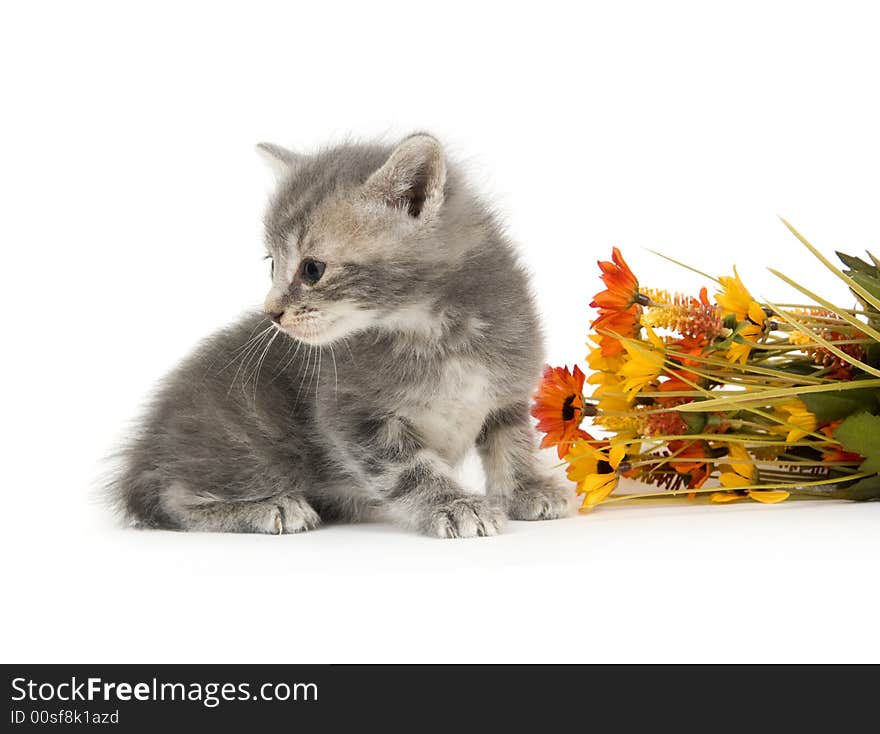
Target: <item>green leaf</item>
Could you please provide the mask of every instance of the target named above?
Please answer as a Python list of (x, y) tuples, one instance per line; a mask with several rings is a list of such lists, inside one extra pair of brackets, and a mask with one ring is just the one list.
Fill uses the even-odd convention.
[(702, 433), (708, 419), (707, 415), (703, 413), (681, 413), (680, 416), (688, 427), (688, 433), (693, 434), (698, 434)]
[(874, 277), (878, 276), (878, 270), (875, 265), (868, 263), (857, 257), (848, 255), (837, 251), (836, 253), (839, 259), (852, 271), (846, 274), (852, 276), (853, 272), (861, 272)]
[(807, 485), (790, 489), (793, 495), (805, 497), (816, 497), (854, 501), (863, 501), (880, 500), (880, 474), (848, 481), (841, 477), (837, 483), (831, 484), (824, 484), (820, 486), (812, 485)]
[(834, 438), (848, 451), (857, 453), (866, 458), (860, 468), (860, 472), (870, 472), (875, 473), (880, 471), (880, 416), (865, 412), (847, 417), (833, 433)]
[(871, 344), (867, 345), (866, 352), (865, 362), (873, 367), (880, 367), (880, 342), (872, 342)]
[(836, 498), (857, 501), (863, 501), (880, 500), (880, 476), (876, 475), (862, 479), (852, 484), (843, 486), (835, 492), (832, 496)]
[(859, 412), (878, 412), (878, 390), (867, 388), (862, 389), (816, 393), (807, 393), (799, 396), (810, 412), (814, 414), (820, 424), (827, 423), (838, 420)]
[(816, 374), (819, 369), (816, 364), (805, 358), (800, 361), (793, 361), (788, 364), (772, 368), (776, 371), (783, 374), (792, 375), (799, 377), (810, 377)]
[[(851, 275), (852, 280), (876, 298), (880, 298), (880, 279), (861, 272), (853, 272)], [(870, 303), (865, 299), (859, 298), (866, 306), (870, 307)], [(860, 294), (856, 293), (857, 297)]]

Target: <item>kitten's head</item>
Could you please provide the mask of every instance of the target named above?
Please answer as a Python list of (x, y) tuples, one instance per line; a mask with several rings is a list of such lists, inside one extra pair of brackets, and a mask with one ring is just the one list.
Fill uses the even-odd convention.
[(272, 262), (272, 285), (265, 301), (265, 311), (283, 331), (310, 344), (325, 344), (370, 327), (426, 329), (433, 318), (431, 291), (453, 256), (439, 234), (448, 204), (447, 168), (442, 148), (434, 137), (418, 133), (393, 148), (376, 145), (342, 145), (307, 157), (265, 143), (257, 147), (279, 173), (278, 186), (266, 216), (266, 246)]

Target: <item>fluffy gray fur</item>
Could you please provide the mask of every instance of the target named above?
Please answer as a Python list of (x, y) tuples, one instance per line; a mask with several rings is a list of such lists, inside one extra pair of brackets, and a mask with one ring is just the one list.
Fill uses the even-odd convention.
[[(528, 406), (542, 363), (541, 334), (526, 275), (490, 210), (471, 191), (434, 137), (417, 133), (393, 148), (378, 144), (345, 144), (304, 157), (272, 145), (258, 146), (279, 171), (278, 185), (266, 216), (266, 244), (274, 272), (264, 314), (252, 313), (208, 339), (164, 380), (124, 455), (124, 467), (112, 489), (126, 517), (138, 526), (203, 531), (293, 533), (317, 527), (322, 520), (386, 517), (422, 533), (445, 538), (496, 535), (507, 517), (525, 520), (554, 519), (567, 513), (567, 492), (539, 466)], [(487, 479), (487, 496), (466, 492), (453, 477), (453, 468), (475, 444), (483, 460)], [(326, 264), (320, 279), (309, 284), (303, 263), (311, 260)]]

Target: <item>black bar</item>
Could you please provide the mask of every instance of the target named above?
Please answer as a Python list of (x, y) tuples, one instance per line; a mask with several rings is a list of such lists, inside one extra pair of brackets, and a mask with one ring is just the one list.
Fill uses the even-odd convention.
[(370, 727), (369, 731), (437, 729), (469, 731), (480, 725), (495, 731), (502, 725), (546, 731), (570, 730), (589, 732), (610, 726), (627, 732), (634, 726), (675, 726), (677, 732), (690, 722), (702, 731), (713, 731), (719, 726), (777, 726), (788, 731), (799, 718), (814, 727), (824, 720), (836, 729), (841, 720), (877, 722), (874, 710), (860, 720), (858, 706), (872, 706), (878, 690), (876, 667), (823, 669), (822, 675), (809, 666), (759, 666), (338, 665), (125, 665), (4, 665), (8, 706), (3, 730), (12, 732), (38, 729), (143, 732), (187, 730), (250, 731), (259, 726), (284, 727), (285, 731), (339, 731), (342, 726)]

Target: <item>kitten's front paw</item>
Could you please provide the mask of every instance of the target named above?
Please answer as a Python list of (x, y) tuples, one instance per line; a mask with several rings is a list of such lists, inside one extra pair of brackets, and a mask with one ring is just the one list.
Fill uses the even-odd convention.
[(557, 519), (569, 515), (571, 511), (572, 500), (570, 491), (558, 485), (551, 479), (546, 479), (527, 484), (516, 489), (507, 501), (507, 514), (511, 519), (528, 521)]
[(320, 516), (304, 498), (297, 496), (288, 496), (283, 498), (279, 505), (280, 512), (276, 524), (279, 533), (289, 534), (301, 532), (316, 528), (320, 523)]
[(304, 498), (296, 495), (284, 495), (257, 504), (262, 506), (259, 511), (255, 513), (254, 522), (254, 531), (270, 534), (291, 534), (313, 529), (320, 524), (320, 518), (318, 514)]
[(504, 514), (490, 503), (486, 498), (478, 496), (466, 496), (444, 501), (430, 508), (426, 530), (428, 534), (442, 538), (462, 538), (498, 535), (505, 520)]

